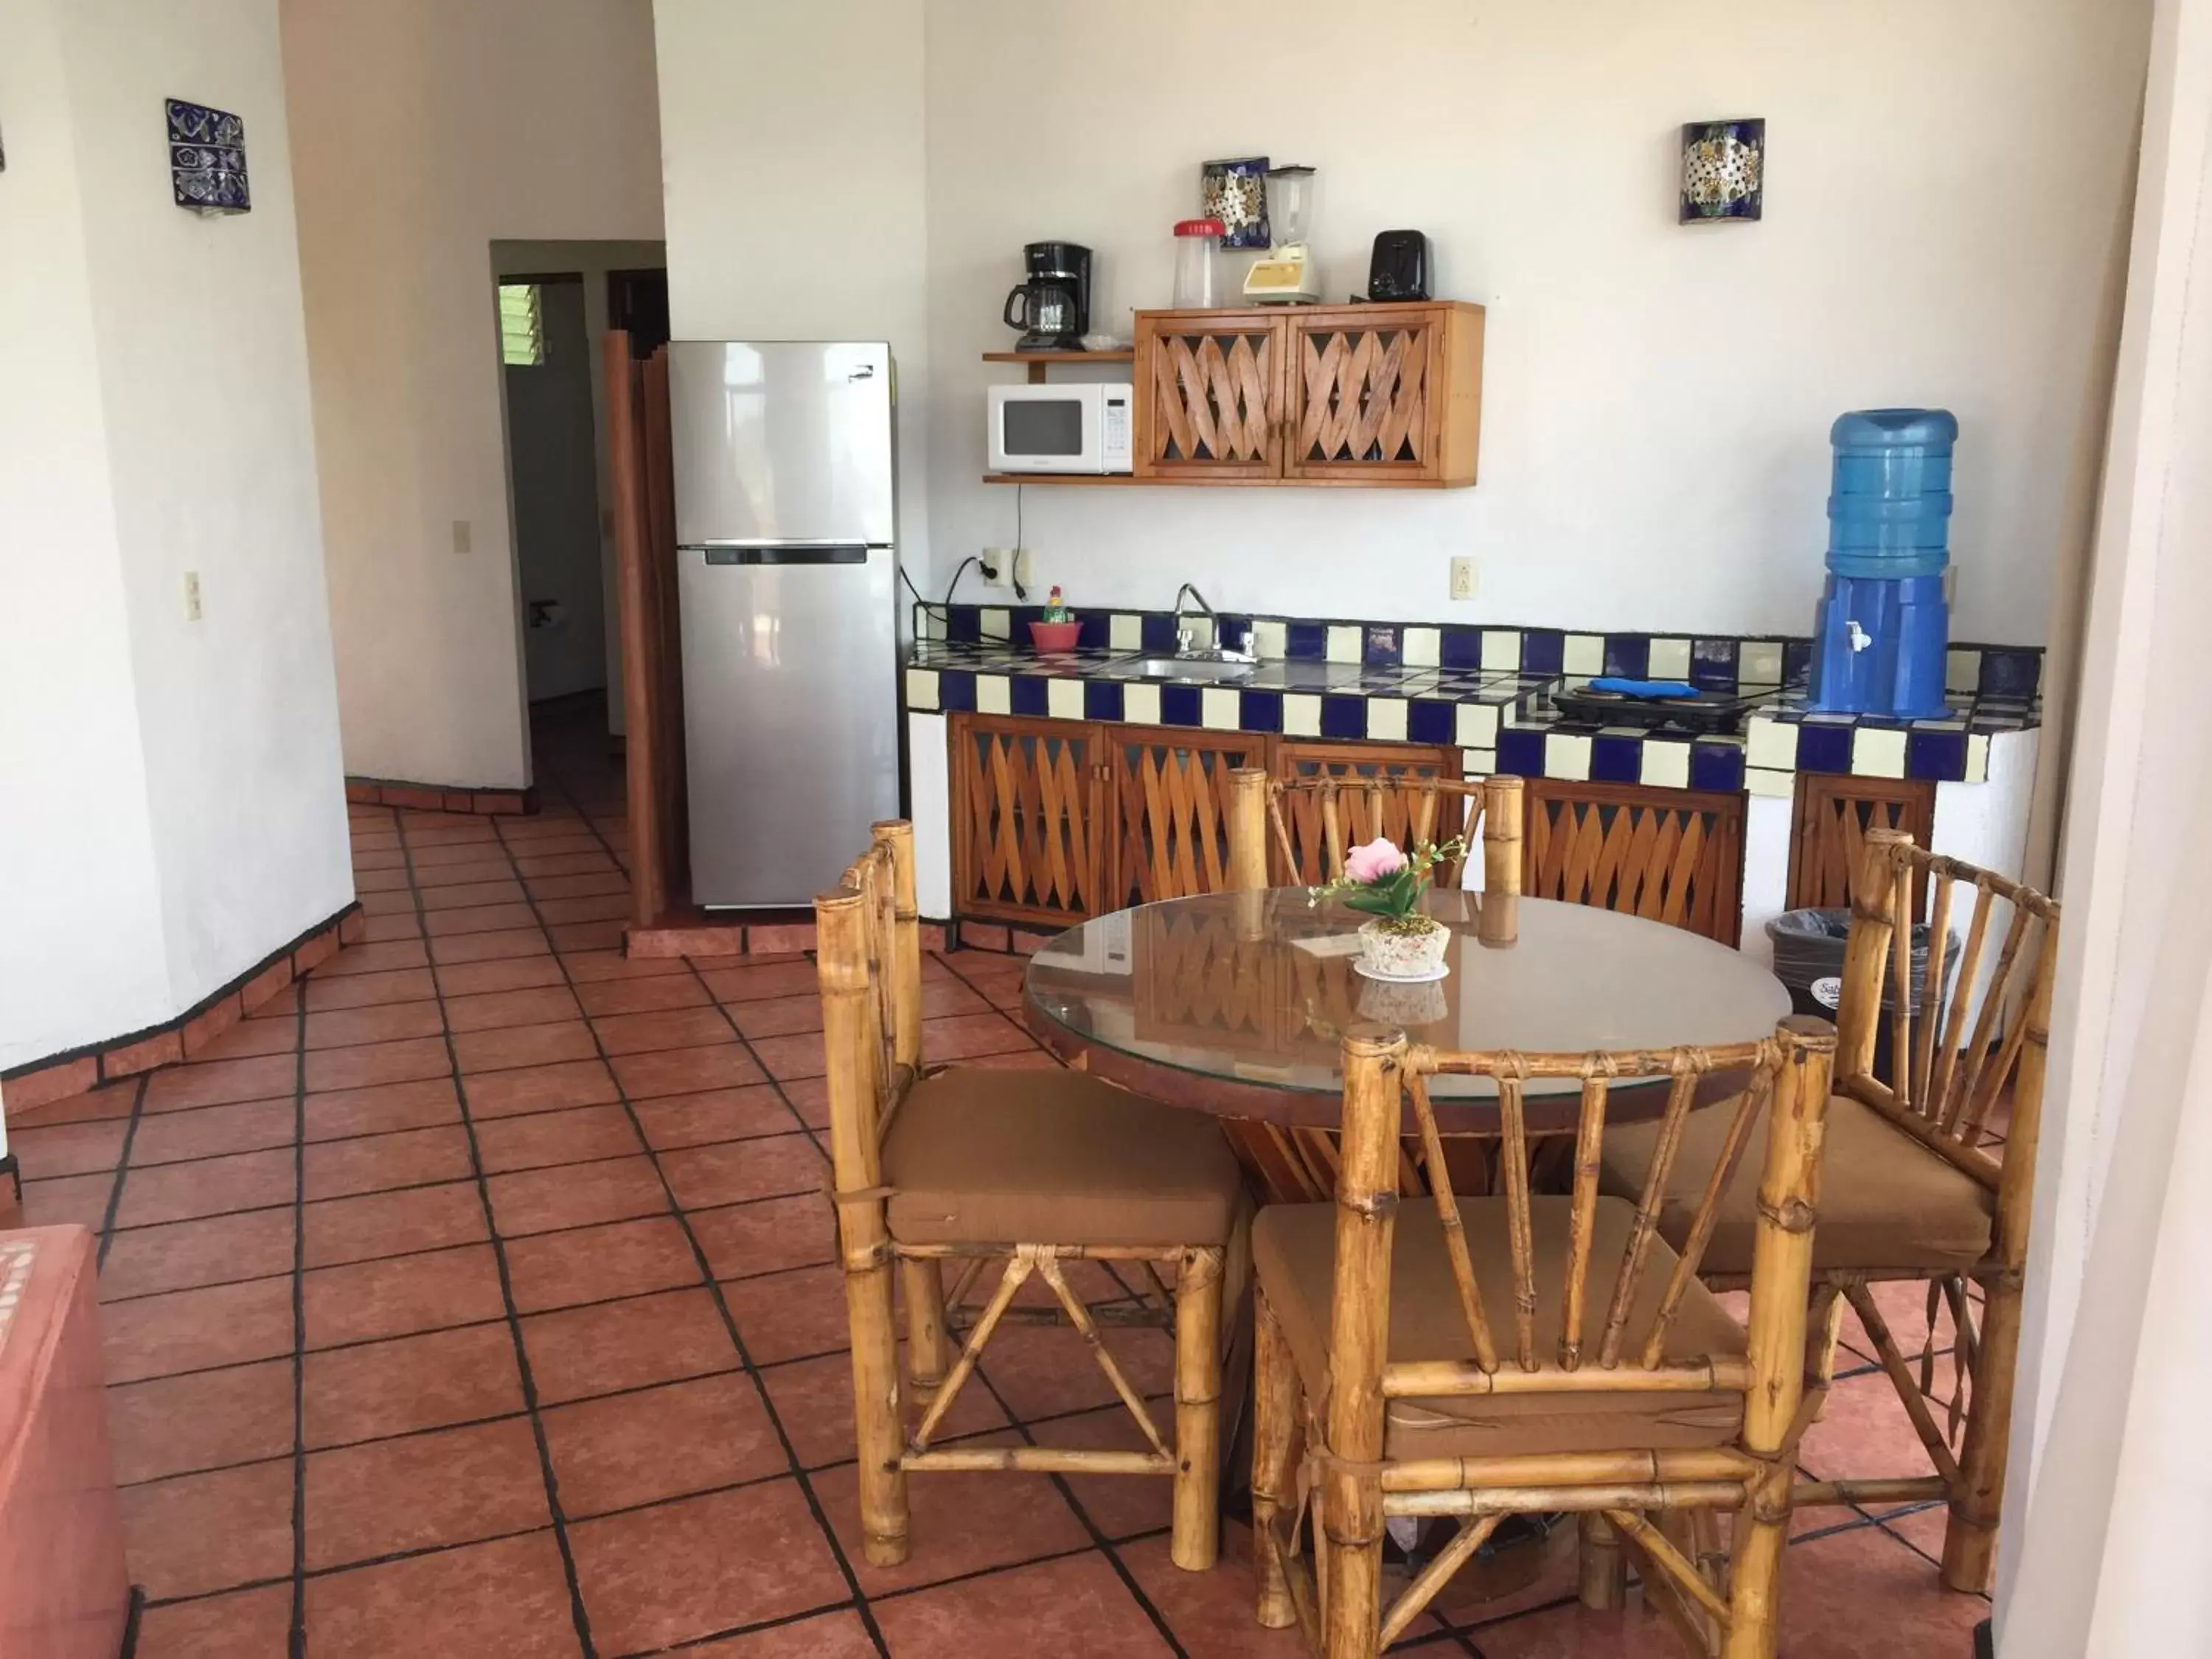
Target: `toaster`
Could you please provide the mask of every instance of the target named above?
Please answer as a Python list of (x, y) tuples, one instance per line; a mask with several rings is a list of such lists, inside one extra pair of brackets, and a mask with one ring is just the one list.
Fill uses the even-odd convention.
[(1379, 233), (1374, 240), (1368, 284), (1368, 298), (1374, 301), (1426, 300), (1430, 298), (1431, 263), (1428, 240), (1423, 231), (1397, 228)]

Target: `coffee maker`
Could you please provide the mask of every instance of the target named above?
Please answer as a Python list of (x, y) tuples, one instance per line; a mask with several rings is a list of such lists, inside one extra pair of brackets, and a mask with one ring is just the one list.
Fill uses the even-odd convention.
[(1091, 249), (1070, 242), (1046, 241), (1024, 246), (1027, 280), (1009, 293), (1003, 314), (1006, 325), (1024, 330), (1015, 348), (1020, 350), (1079, 350), (1081, 337), (1090, 330)]

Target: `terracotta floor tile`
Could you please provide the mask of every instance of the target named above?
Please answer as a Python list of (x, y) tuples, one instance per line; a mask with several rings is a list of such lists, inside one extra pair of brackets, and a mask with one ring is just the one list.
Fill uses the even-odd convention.
[(755, 1279), (725, 1283), (723, 1295), (754, 1363), (763, 1365), (797, 1357), (844, 1350), (849, 1345), (849, 1329), (841, 1271), (834, 1267), (811, 1267)]
[(527, 1420), (514, 1419), (311, 1454), (305, 1462), (306, 1564), (309, 1572), (407, 1551), (466, 1543), (550, 1525), (551, 1516), (534, 1433)]
[(740, 1001), (730, 1005), (731, 1016), (745, 1037), (755, 1039), (822, 1030), (822, 1004), (817, 993)]
[(732, 1037), (730, 1024), (718, 1008), (707, 1006), (602, 1016), (592, 1021), (602, 1046), (610, 1056), (726, 1043)]
[(448, 1125), (312, 1144), (303, 1148), (305, 1195), (311, 1201), (468, 1178), (472, 1174), (468, 1133), (460, 1124)]
[(499, 1659), (574, 1659), (580, 1651), (559, 1548), (550, 1530), (321, 1576), (307, 1581), (306, 1609), (313, 1659), (390, 1659), (395, 1655), (495, 1656)]
[(825, 1202), (811, 1193), (723, 1207), (687, 1212), (687, 1218), (718, 1279), (754, 1275), (830, 1261), (835, 1257), (835, 1226)]
[(473, 994), (489, 994), (528, 988), (561, 987), (565, 981), (561, 963), (549, 953), (440, 964), (435, 973), (440, 988), (449, 1000)]
[(289, 1052), (248, 1058), (197, 1061), (155, 1072), (149, 1079), (144, 1103), (149, 1111), (290, 1096), (298, 1084), (298, 1061)]
[(588, 983), (666, 977), (693, 979), (690, 963), (682, 957), (629, 957), (617, 950), (568, 953), (563, 958), (569, 977), (580, 986)]
[(303, 1363), (306, 1438), (308, 1447), (319, 1448), (511, 1414), (524, 1407), (520, 1376), (509, 1329), (502, 1325), (471, 1327), (307, 1354)]
[(623, 1219), (665, 1212), (670, 1201), (650, 1158), (641, 1155), (589, 1164), (495, 1176), (489, 1180), (494, 1219), (501, 1235), (508, 1237)]
[(546, 1411), (543, 1421), (564, 1510), (570, 1517), (583, 1517), (788, 1472), (785, 1454), (754, 1383), (741, 1373), (726, 1373)]
[(312, 1092), (445, 1076), (450, 1073), (452, 1062), (442, 1038), (425, 1037), (310, 1052), (306, 1060), (307, 1088)]
[(134, 1170), (165, 1164), (292, 1146), (297, 1135), (298, 1115), (295, 1102), (289, 1097), (281, 1100), (222, 1105), (149, 1115), (141, 1120), (131, 1146)]
[(457, 1033), (483, 1031), (507, 1027), (538, 1025), (574, 1019), (581, 1013), (575, 997), (563, 986), (556, 985), (447, 998), (446, 1009), (448, 1025)]
[(10, 1102), (7, 1107), (11, 1130), (126, 1117), (130, 1116), (137, 1103), (143, 1079), (135, 1077), (60, 1099), (26, 1110), (18, 1110)]
[(80, 1176), (113, 1170), (119, 1161), (128, 1124), (125, 1120), (111, 1119), (55, 1124), (45, 1127), (33, 1124), (15, 1128), (8, 1138), (8, 1150), (16, 1156), (26, 1179)]
[[(994, 1334), (981, 1361), (981, 1370), (1016, 1416), (1026, 1421), (1104, 1406), (1116, 1400), (1112, 1387), (1074, 1331), (1056, 1328), (1004, 1328)], [(1146, 1397), (1172, 1392), (1173, 1345), (1164, 1331), (1123, 1328), (1105, 1330), (1103, 1339), (1133, 1386)]]
[(107, 1305), (102, 1311), (106, 1376), (111, 1382), (125, 1382), (290, 1354), (294, 1345), (292, 1291), (288, 1279), (280, 1278), (167, 1292)]
[(1830, 1389), (1820, 1419), (1808, 1428), (1800, 1446), (1800, 1464), (1811, 1477), (1822, 1480), (1891, 1476), (1917, 1477), (1934, 1474), (1934, 1467), (1886, 1375), (1875, 1374), (1840, 1380)]
[(294, 1376), (289, 1358), (182, 1376), (168, 1376), (112, 1386), (106, 1391), (116, 1482), (120, 1485), (288, 1455), (294, 1449)]
[[(1948, 1352), (1954, 1344), (1954, 1327), (1947, 1302), (1940, 1303), (1932, 1329), (1928, 1317), (1926, 1285), (1917, 1281), (1883, 1281), (1868, 1287), (1893, 1339), (1916, 1371), (1922, 1346), (1929, 1346), (1939, 1353)], [(1838, 1355), (1838, 1369), (1879, 1362), (1877, 1346), (1865, 1330), (1855, 1310), (1846, 1307), (1843, 1314), (1840, 1334), (1845, 1352)], [(1948, 1371), (1948, 1365), (1939, 1366), (1939, 1380)]]
[(422, 907), (429, 913), (481, 906), (508, 907), (521, 902), (524, 897), (521, 884), (507, 872), (504, 860), (465, 866), (471, 871), (500, 870), (501, 878), (422, 885)]
[(603, 1105), (488, 1121), (476, 1126), (479, 1158), (486, 1173), (495, 1174), (612, 1158), (643, 1151), (627, 1112), (620, 1105)]
[(291, 1459), (281, 1459), (240, 1468), (190, 1474), (125, 1488), (119, 1493), (131, 1577), (154, 1599), (204, 1594), (288, 1575), (292, 1568), (294, 1478)]
[(1199, 1573), (1186, 1572), (1172, 1565), (1168, 1538), (1148, 1539), (1121, 1549), (1122, 1561), (1188, 1653), (1212, 1659), (1304, 1659), (1307, 1650), (1297, 1629), (1270, 1630), (1258, 1625), (1255, 1620), (1251, 1534), (1247, 1528), (1224, 1524), (1222, 1556), (1213, 1571)]
[(436, 996), (436, 985), (428, 968), (417, 967), (327, 977), (327, 966), (310, 977), (306, 988), (306, 1000), (312, 1018), (313, 1013), (381, 1005), (427, 1000)]
[(1021, 1050), (966, 1058), (957, 1062), (961, 1067), (976, 1070), (1025, 1069), (1045, 1070), (1060, 1069), (1060, 1062), (1050, 1054), (1040, 1048), (1032, 1047)]
[(358, 1196), (309, 1204), (304, 1207), (304, 1262), (312, 1267), (481, 1241), (489, 1237), (480, 1198), (473, 1182)]
[(811, 961), (796, 961), (767, 964), (749, 964), (727, 968), (702, 969), (701, 975), (711, 994), (718, 1000), (726, 1003), (818, 993), (817, 971)]
[(682, 1225), (672, 1217), (660, 1216), (511, 1240), (506, 1247), (514, 1298), (519, 1311), (533, 1312), (699, 1285), (702, 1275)]
[(828, 1128), (830, 1121), (826, 1078), (817, 1078), (782, 1081), (778, 1087), (793, 1110), (803, 1123), (812, 1128)]
[(590, 1028), (580, 1019), (477, 1031), (454, 1038), (454, 1048), (464, 1073), (477, 1073), (592, 1059), (597, 1053)]
[(530, 905), (518, 898), (512, 901), (428, 912), (424, 919), (426, 931), (434, 942), (457, 938), (514, 930), (535, 930), (538, 920)]
[(477, 1244), (385, 1260), (315, 1269), (301, 1276), (306, 1347), (314, 1349), (501, 1319), (506, 1313), (496, 1261), (489, 1244)]
[(386, 914), (364, 913), (361, 921), (361, 937), (363, 942), (372, 944), (402, 943), (420, 943), (423, 929), (418, 915), (411, 908)]
[(465, 1085), (470, 1115), (480, 1119), (611, 1102), (620, 1097), (613, 1077), (604, 1062), (596, 1059), (472, 1075)]
[(802, 1132), (670, 1152), (660, 1155), (660, 1166), (680, 1206), (704, 1208), (749, 1200), (820, 1191), (827, 1180), (828, 1164), (811, 1138)]
[(878, 1651), (856, 1612), (842, 1610), (700, 1644), (684, 1650), (685, 1659), (873, 1659)]
[(576, 994), (585, 1013), (596, 1018), (706, 1006), (711, 1001), (700, 981), (687, 972), (643, 978), (612, 979), (580, 984)]
[(798, 1126), (778, 1090), (771, 1085), (751, 1085), (635, 1101), (632, 1108), (650, 1146), (659, 1151), (789, 1132)]
[(1085, 1659), (1149, 1659), (1173, 1652), (1101, 1553), (1093, 1553), (930, 1589), (882, 1602), (873, 1609), (890, 1650), (899, 1659), (973, 1659), (981, 1653), (1084, 1655)]
[(489, 932), (450, 935), (431, 940), (432, 956), (441, 974), (453, 964), (481, 963), (501, 958), (550, 956), (552, 946), (544, 932), (534, 925), (507, 928)]
[(251, 1212), (117, 1232), (112, 1238), (100, 1275), (102, 1297), (109, 1300), (290, 1273), (295, 1255), (295, 1215), (289, 1207)]
[(136, 1659), (280, 1659), (287, 1651), (292, 1607), (292, 1586), (283, 1583), (206, 1599), (147, 1608), (141, 1616)]
[(315, 969), (313, 977), (318, 979), (422, 967), (429, 959), (420, 940), (378, 944), (357, 944), (346, 946), (335, 957)]
[(542, 876), (531, 878), (527, 884), (531, 897), (542, 902), (573, 897), (599, 896), (613, 894), (627, 894), (630, 888), (629, 878), (611, 866), (605, 871), (561, 876)]
[(763, 1075), (742, 1047), (733, 1041), (726, 1044), (622, 1055), (612, 1060), (615, 1074), (629, 1097), (637, 1097), (688, 1092), (762, 1082)]
[(688, 1290), (529, 1316), (521, 1323), (539, 1401), (548, 1404), (734, 1369), (738, 1357), (710, 1296), (705, 1290)]
[[(827, 1070), (823, 1036), (818, 1030), (755, 1040), (752, 1046), (761, 1065), (779, 1081), (821, 1076)], [(924, 1048), (933, 1064), (940, 1057)]]
[(299, 1044), (299, 1032), (295, 1013), (280, 1008), (273, 1002), (256, 1011), (254, 1015), (228, 1028), (190, 1056), (195, 1064), (274, 1055), (291, 1056)]
[(1034, 1048), (1036, 1044), (1024, 1030), (1000, 1012), (953, 1016), (923, 1020), (923, 1052), (932, 1065)]
[(600, 921), (620, 921), (629, 915), (629, 907), (627, 894), (611, 894), (576, 897), (548, 899), (537, 907), (549, 927)]
[(437, 1078), (309, 1094), (305, 1098), (305, 1139), (310, 1142), (392, 1133), (460, 1121), (459, 1096), (450, 1077)]
[[(842, 1352), (764, 1367), (760, 1373), (777, 1416), (803, 1468), (812, 1469), (849, 1461), (856, 1455), (850, 1356)], [(956, 1401), (940, 1432), (947, 1439), (1002, 1429), (1008, 1420), (986, 1389), (972, 1382)]]
[(288, 1147), (126, 1171), (115, 1218), (118, 1227), (137, 1227), (291, 1202), (295, 1192), (295, 1152)]
[(848, 1462), (814, 1476), (816, 1492), (866, 1595), (871, 1598), (995, 1568), (1013, 1566), (1090, 1547), (1091, 1537), (1048, 1475), (1011, 1473), (915, 1474), (908, 1480), (911, 1550), (908, 1561), (895, 1568), (876, 1568), (866, 1563), (859, 1514), (856, 1468)]
[(514, 866), (526, 878), (533, 878), (606, 872), (620, 873), (613, 860), (599, 851), (550, 854), (522, 851), (518, 848), (513, 854)]
[(484, 833), (461, 837), (441, 836), (418, 825), (416, 831), (407, 835), (404, 844), (415, 870), (420, 874), (430, 874), (455, 866), (504, 859), (495, 836), (486, 828)]
[(310, 1051), (439, 1036), (444, 1029), (438, 1004), (431, 1000), (389, 1002), (309, 1013), (306, 1018), (306, 1044)]
[(568, 1533), (595, 1642), (611, 1654), (649, 1650), (733, 1627), (846, 1601), (845, 1582), (795, 1480), (673, 1502), (656, 1508), (580, 1523)]
[(978, 1014), (988, 1011), (991, 1006), (981, 995), (963, 983), (947, 981), (926, 983), (922, 988), (921, 1006), (925, 1018), (952, 1015)]
[(549, 926), (549, 937), (556, 951), (578, 952), (620, 948), (627, 929), (625, 921), (615, 916), (603, 921), (574, 921)]

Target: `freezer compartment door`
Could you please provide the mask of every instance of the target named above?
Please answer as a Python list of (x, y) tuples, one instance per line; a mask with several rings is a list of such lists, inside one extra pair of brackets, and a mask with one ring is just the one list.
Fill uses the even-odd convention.
[(836, 885), (842, 869), (867, 846), (872, 823), (898, 813), (894, 550), (850, 544), (679, 550), (678, 562), (693, 902), (706, 906), (804, 905)]
[(684, 546), (718, 543), (849, 541), (867, 545), (894, 543), (893, 386), (890, 350), (884, 343), (676, 343), (668, 348), (677, 541)]

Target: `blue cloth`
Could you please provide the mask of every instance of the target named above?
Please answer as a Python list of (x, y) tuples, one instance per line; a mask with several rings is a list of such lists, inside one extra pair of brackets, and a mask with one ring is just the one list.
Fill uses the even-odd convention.
[(1693, 684), (1683, 681), (1634, 679), (1613, 676), (1594, 678), (1589, 683), (1590, 690), (1641, 699), (1692, 698), (1698, 695)]

